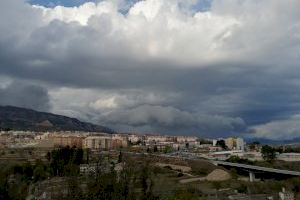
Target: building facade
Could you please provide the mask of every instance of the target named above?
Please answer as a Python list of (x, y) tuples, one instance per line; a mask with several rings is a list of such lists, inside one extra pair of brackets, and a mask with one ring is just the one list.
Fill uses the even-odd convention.
[(89, 136), (84, 139), (83, 147), (85, 148), (94, 149), (111, 149), (112, 145), (112, 139), (111, 137), (103, 136)]

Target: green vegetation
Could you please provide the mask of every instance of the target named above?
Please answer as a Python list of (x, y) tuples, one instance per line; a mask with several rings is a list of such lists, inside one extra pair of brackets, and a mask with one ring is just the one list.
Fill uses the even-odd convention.
[(253, 165), (256, 163), (247, 159), (241, 158), (238, 156), (232, 156), (225, 161), (235, 163), (246, 164)]
[(213, 144), (212, 140), (200, 139), (196, 140), (201, 143), (199, 144)]
[(34, 166), (29, 163), (21, 164), (2, 164), (0, 170), (0, 199), (25, 199), (27, 195), (28, 191), (28, 185), (44, 180), (51, 174), (49, 167), (41, 161), (38, 160)]
[(174, 194), (168, 197), (167, 200), (198, 200), (200, 195), (201, 195), (201, 191), (200, 193), (199, 190), (196, 190), (192, 188), (187, 188), (189, 189), (182, 189), (174, 192)]
[(264, 145), (261, 150), (262, 155), (264, 160), (268, 161), (270, 162), (275, 160), (276, 156), (276, 150), (270, 146), (266, 145)]
[(170, 146), (166, 146), (165, 150), (164, 148), (164, 153), (168, 153), (172, 152), (173, 148)]
[[(153, 182), (152, 178), (153, 174), (153, 170), (150, 168), (150, 164), (146, 162), (144, 163), (137, 163), (132, 160), (128, 160), (128, 158), (123, 158), (127, 160), (125, 161), (123, 167), (123, 171), (116, 172), (112, 167), (109, 172), (100, 171), (86, 180), (87, 188), (86, 192), (78, 192), (77, 196), (71, 193), (72, 196), (66, 198), (73, 199), (85, 199), (94, 200), (102, 199), (109, 200), (132, 200), (136, 199), (145, 200), (152, 200), (159, 199), (153, 192)], [(99, 162), (99, 166), (105, 165), (105, 159), (100, 157)], [(76, 191), (80, 191), (80, 187), (77, 186)]]
[[(66, 147), (61, 149), (56, 149), (48, 153), (46, 157), (49, 161), (49, 163), (45, 163), (40, 160), (36, 160), (34, 164), (29, 163), (29, 162), (17, 164), (13, 163), (5, 164), (0, 165), (0, 199), (25, 199), (28, 194), (29, 186), (55, 176), (79, 176), (79, 166), (82, 162), (83, 156), (83, 149)], [(10, 153), (15, 153), (15, 150)]]
[(50, 156), (50, 166), (53, 172), (54, 177), (55, 176), (63, 176), (78, 175), (79, 173), (79, 166), (83, 161), (83, 150), (79, 148), (71, 147), (73, 148), (67, 147), (63, 148), (54, 150), (49, 154), (51, 155), (47, 155), (48, 160)]
[[(79, 174), (79, 165), (85, 162), (82, 149), (66, 147), (49, 151), (44, 162), (37, 160), (33, 163), (26, 162), (4, 163), (0, 164), (0, 199), (24, 199), (28, 198), (30, 194), (38, 198), (46, 193), (55, 199), (68, 200), (78, 199), (87, 200), (101, 199), (116, 200), (159, 200), (204, 199), (214, 198), (219, 199), (224, 199), (235, 191), (246, 194), (266, 194), (278, 193), (283, 186), (288, 190), (295, 192), (296, 195), (300, 193), (300, 178), (293, 178), (285, 180), (267, 180), (252, 183), (245, 181), (248, 177), (243, 177), (238, 174), (236, 170), (231, 170), (232, 179), (218, 182), (200, 181), (185, 183), (180, 183), (181, 180), (191, 178), (191, 176), (182, 172), (177, 172), (169, 167), (159, 167), (154, 163), (159, 162), (181, 165), (190, 166), (192, 170), (190, 174), (196, 177), (204, 177), (218, 167), (204, 160), (187, 161), (178, 159), (160, 158), (156, 156), (146, 155), (129, 155), (123, 152), (115, 152), (112, 154), (97, 154), (97, 158), (91, 159), (100, 168), (93, 174)], [(275, 160), (272, 163), (267, 161), (258, 163), (262, 165), (291, 165), (291, 163), (279, 162)], [(250, 161), (234, 156), (227, 161), (251, 164)], [(296, 168), (300, 166), (298, 162), (292, 167)], [(15, 150), (15, 154), (19, 154), (19, 150)], [(31, 154), (35, 155), (36, 153), (33, 149)]]
[(260, 144), (260, 143), (261, 142), (255, 141), (250, 144), (249, 145), (250, 150), (252, 151), (257, 150), (257, 149)]
[(218, 140), (216, 144), (216, 146), (222, 147), (224, 149), (228, 149), (228, 147), (226, 145), (224, 140)]

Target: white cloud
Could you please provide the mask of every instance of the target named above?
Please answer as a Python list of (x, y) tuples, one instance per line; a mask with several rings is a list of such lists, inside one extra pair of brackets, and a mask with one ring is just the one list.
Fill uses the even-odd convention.
[[(85, 27), (81, 27), (79, 32), (74, 29), (74, 34), (85, 34), (83, 35), (78, 35), (73, 39), (78, 40), (86, 37), (90, 37), (89, 33), (94, 32), (97, 36), (89, 39), (94, 43), (95, 56), (101, 56), (101, 53), (106, 53), (103, 55), (113, 57), (120, 54), (134, 60), (141, 60), (166, 59), (176, 63), (182, 63), (193, 64), (202, 66), (217, 59), (223, 59), (226, 55), (221, 51), (224, 41), (232, 35), (232, 30), (241, 23), (232, 16), (224, 16), (209, 12), (189, 13), (179, 6), (180, 1), (174, 1), (148, 0), (138, 2), (129, 9), (128, 14), (124, 15), (118, 11), (118, 5), (110, 1), (103, 1), (97, 4), (92, 2), (86, 3), (78, 7), (67, 7), (59, 6), (52, 8), (47, 8), (40, 6), (33, 6), (32, 12), (41, 13), (38, 24), (30, 30), (33, 35), (41, 26), (51, 28), (51, 23), (55, 20), (67, 23), (76, 22)], [(64, 48), (63, 44), (71, 45), (72, 38), (66, 38), (59, 48)], [(64, 34), (58, 29), (56, 35)], [(86, 45), (91, 45), (89, 41)]]
[[(35, 9), (42, 11), (41, 21), (48, 23), (54, 20), (58, 20), (68, 23), (75, 21), (98, 34), (93, 43), (98, 44), (95, 50), (100, 47), (98, 54), (102, 52), (101, 47), (108, 50), (110, 56), (116, 56), (117, 52), (135, 60), (167, 59), (173, 62), (201, 66), (213, 63), (230, 61), (243, 62), (253, 59), (264, 64), (275, 64), (270, 58), (279, 54), (295, 59), (291, 54), (293, 49), (290, 41), (298, 40), (299, 31), (298, 27), (300, 15), (296, 14), (292, 7), (297, 7), (299, 2), (292, 0), (287, 3), (279, 0), (255, 1), (249, 0), (239, 1), (235, 0), (225, 1), (214, 1), (210, 11), (193, 13), (187, 12), (179, 6), (180, 0), (148, 0), (135, 3), (125, 15), (118, 11), (118, 4), (112, 1), (103, 1), (97, 4), (90, 2), (77, 7), (70, 8), (59, 6), (52, 8), (45, 8), (41, 6), (34, 6)], [(290, 14), (282, 14), (283, 11), (290, 11)]]
[(293, 116), (287, 119), (278, 120), (269, 122), (265, 124), (255, 126), (251, 128), (251, 132), (253, 132), (254, 136), (255, 137), (259, 137), (271, 139), (280, 140), (284, 139), (285, 140), (289, 140), (300, 137), (300, 115), (293, 115)]
[(8, 87), (13, 82), (10, 78), (3, 76), (0, 75), (0, 89), (4, 89)]
[[(191, 128), (200, 129), (197, 123), (214, 130), (213, 123), (226, 125), (228, 132), (239, 130), (232, 122), (243, 121), (239, 116), (252, 118), (258, 112), (263, 113), (265, 106), (269, 114), (263, 122), (267, 121), (280, 111), (287, 110), (288, 116), (291, 111), (300, 109), (297, 103), (300, 98), (297, 94), (299, 84), (300, 28), (299, 0), (214, 0), (210, 10), (203, 12), (195, 12), (190, 6), (195, 0), (147, 0), (138, 2), (128, 6), (123, 0), (105, 1), (98, 3), (86, 3), (78, 7), (69, 8), (61, 6), (50, 8), (30, 5), (22, 0), (0, 0), (0, 74), (14, 80), (23, 79), (39, 84), (41, 82), (49, 88), (53, 112), (79, 117), (88, 121), (97, 121), (101, 117), (110, 114), (111, 118), (116, 118), (117, 114), (132, 115), (127, 122), (134, 126), (139, 123), (146, 124), (147, 128), (177, 126), (182, 120), (192, 124)], [(120, 12), (123, 7), (128, 7), (128, 13)], [(283, 93), (285, 98), (279, 98)]]
[(102, 98), (97, 100), (96, 102), (90, 103), (90, 107), (91, 107), (97, 110), (106, 109), (113, 109), (118, 107), (117, 103), (115, 102), (115, 98), (113, 97), (109, 97), (111, 98)]
[[(65, 88), (54, 88), (49, 91), (50, 98), (54, 106), (53, 105), (52, 111), (56, 113), (65, 114), (75, 117), (83, 118), (82, 114), (88, 114), (88, 112), (95, 113), (106, 114), (119, 109), (127, 109), (134, 108), (141, 105), (157, 105), (168, 104), (173, 102), (179, 97), (175, 94), (167, 94), (161, 95), (160, 93), (146, 92), (141, 91), (137, 90), (119, 90), (113, 91), (107, 90), (81, 89), (69, 88), (63, 87)], [(81, 112), (69, 112), (74, 109)]]
[[(70, 48), (75, 49), (81, 55), (99, 62), (104, 58), (109, 59), (116, 58), (127, 61), (134, 62), (140, 61), (145, 62), (159, 62), (163, 60), (171, 66), (192, 66), (205, 67), (216, 64), (229, 62), (234, 63), (250, 62), (257, 65), (277, 66), (285, 64), (294, 65), (300, 51), (299, 42), (299, 22), (300, 16), (294, 7), (300, 6), (298, 0), (288, 0), (289, 3), (278, 0), (255, 1), (251, 0), (230, 0), (226, 1), (214, 0), (210, 11), (202, 12), (186, 12), (189, 6), (183, 7), (179, 5), (196, 3), (195, 1), (167, 0), (152, 0), (140, 1), (131, 6), (127, 14), (120, 13), (118, 6), (123, 3), (112, 1), (102, 1), (98, 3), (89, 2), (77, 7), (67, 7), (59, 6), (52, 8), (47, 8), (40, 6), (31, 6), (19, 3), (9, 3), (5, 0), (2, 7), (7, 10), (18, 9), (28, 17), (28, 21), (21, 15), (11, 16), (6, 12), (1, 13), (1, 18), (14, 18), (17, 24), (12, 28), (22, 30), (23, 35), (16, 36), (23, 46), (18, 46), (19, 50), (31, 48), (36, 42), (35, 38), (41, 37), (42, 41), (37, 41), (44, 45), (48, 51), (46, 56), (56, 55), (57, 50), (63, 50), (65, 56), (72, 57)], [(55, 48), (51, 48), (54, 37), (60, 37), (64, 42), (57, 43)], [(14, 32), (11, 28), (3, 27), (3, 33)], [(64, 26), (54, 22), (54, 20), (68, 24), (79, 23)], [(31, 38), (23, 36), (31, 34)], [(82, 48), (73, 46), (80, 44)], [(34, 57), (37, 52), (32, 52)], [(47, 38), (44, 33), (48, 32)], [(27, 25), (25, 29), (23, 24)]]
[(71, 7), (57, 6), (53, 8), (48, 8), (41, 6), (33, 5), (33, 8), (37, 9), (42, 11), (42, 17), (44, 22), (49, 23), (54, 20), (59, 20), (68, 23), (73, 22), (77, 22), (81, 24), (82, 25), (87, 25), (89, 18), (96, 15), (100, 16), (101, 15), (110, 13), (117, 12), (117, 7), (112, 3), (110, 3), (105, 1), (97, 4), (96, 3), (88, 2), (78, 7)]

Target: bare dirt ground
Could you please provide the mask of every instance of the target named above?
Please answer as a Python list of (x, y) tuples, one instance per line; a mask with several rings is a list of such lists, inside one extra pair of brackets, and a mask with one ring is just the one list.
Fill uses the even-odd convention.
[(229, 173), (223, 170), (219, 169), (215, 169), (214, 171), (209, 174), (205, 177), (199, 177), (183, 179), (178, 182), (185, 184), (183, 183), (189, 183), (199, 181), (225, 181), (231, 179), (231, 177)]
[(165, 167), (169, 166), (170, 168), (174, 170), (178, 170), (182, 172), (190, 172), (192, 170), (191, 167), (187, 166), (178, 165), (163, 163), (156, 163), (155, 165), (159, 167)]

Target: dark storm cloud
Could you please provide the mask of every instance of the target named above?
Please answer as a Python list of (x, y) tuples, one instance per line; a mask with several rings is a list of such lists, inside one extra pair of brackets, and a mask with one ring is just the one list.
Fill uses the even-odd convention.
[[(238, 131), (245, 130), (245, 125), (244, 121), (240, 118), (233, 118), (220, 116), (202, 115), (193, 114), (188, 112), (179, 110), (169, 106), (164, 107), (162, 106), (157, 106), (143, 105), (143, 106), (132, 108), (134, 109), (119, 110), (115, 112), (110, 113), (101, 119), (104, 122), (108, 124), (118, 124), (122, 129), (122, 126), (131, 126), (144, 131), (151, 132), (171, 133), (176, 134), (201, 134), (214, 133), (210, 136), (229, 135), (236, 134)], [(150, 124), (153, 127), (149, 127)]]
[(4, 88), (0, 88), (0, 105), (8, 105), (12, 106), (23, 107), (37, 110), (42, 111), (48, 111), (50, 108), (50, 101), (47, 90), (42, 87), (35, 85), (28, 84), (20, 81), (18, 81), (10, 84)]
[[(170, 133), (187, 133), (221, 136), (243, 133), (249, 127), (255, 127), (260, 124), (289, 119), (300, 112), (298, 90), (300, 82), (298, 64), (300, 53), (300, 15), (298, 11), (300, 4), (298, 0), (290, 0), (286, 3), (279, 0), (268, 0), (257, 3), (250, 0), (213, 1), (208, 12), (196, 12), (187, 10), (196, 6), (195, 1), (148, 0), (132, 4), (126, 14), (120, 12), (116, 2), (104, 1), (98, 4), (87, 3), (77, 8), (68, 8), (62, 7), (48, 8), (32, 6), (18, 0), (5, 0), (0, 2), (0, 74), (16, 80), (23, 79), (34, 82), (39, 81), (49, 90), (49, 97), (53, 107), (52, 111), (77, 117), (90, 121), (109, 124), (112, 128), (163, 132)], [(40, 88), (45, 97), (31, 104), (41, 105), (41, 110), (49, 104), (46, 91)], [(26, 93), (38, 93), (39, 88), (26, 89), (22, 86), (13, 86), (22, 94), (25, 89)], [(191, 6), (182, 6), (182, 4), (195, 5)]]

